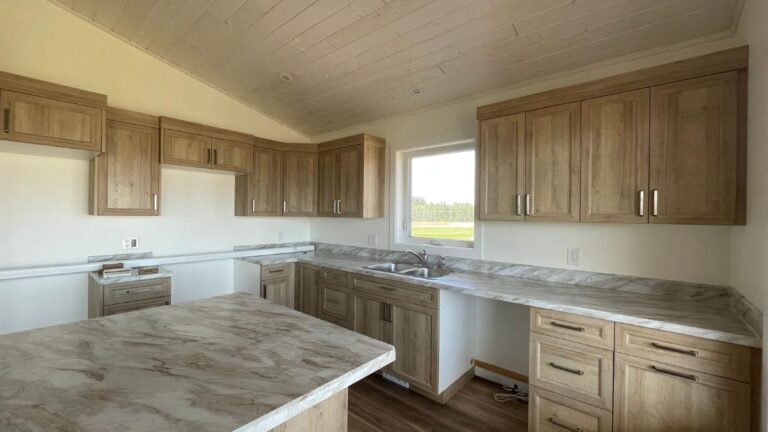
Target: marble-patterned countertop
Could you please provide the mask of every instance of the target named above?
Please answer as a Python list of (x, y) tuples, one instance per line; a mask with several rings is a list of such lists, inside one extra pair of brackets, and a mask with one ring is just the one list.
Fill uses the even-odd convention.
[(395, 353), (392, 346), (287, 308), (269, 303), (251, 294), (239, 293), (160, 308), (156, 308), (0, 336), (0, 429), (7, 432), (64, 430), (69, 431), (267, 431), (394, 361)]
[(103, 285), (128, 282), (132, 282), (144, 280), (148, 280), (162, 278), (168, 278), (172, 277), (172, 273), (164, 268), (159, 268), (159, 272), (142, 275), (138, 274), (138, 268), (132, 269), (130, 275), (111, 277), (105, 277), (96, 272), (91, 272), (90, 277), (96, 282)]
[(244, 258), (248, 262), (266, 264), (286, 262), (302, 262), (350, 272), (460, 292), (467, 295), (503, 301), (604, 319), (613, 321), (754, 347), (761, 347), (761, 339), (729, 305), (726, 292), (721, 290), (701, 291), (693, 295), (691, 291), (670, 289), (668, 295), (655, 292), (635, 292), (627, 290), (546, 281), (489, 273), (463, 271), (435, 280), (429, 280), (371, 270), (363, 267), (383, 261), (376, 258), (325, 252), (306, 252), (289, 254)]

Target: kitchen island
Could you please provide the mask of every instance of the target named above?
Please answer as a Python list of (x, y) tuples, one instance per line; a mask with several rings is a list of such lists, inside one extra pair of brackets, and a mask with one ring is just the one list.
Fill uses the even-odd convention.
[(55, 430), (78, 431), (241, 431), (346, 430), (346, 388), (394, 361), (395, 353), (392, 346), (264, 300), (250, 294), (242, 293), (0, 336), (0, 431), (42, 431)]

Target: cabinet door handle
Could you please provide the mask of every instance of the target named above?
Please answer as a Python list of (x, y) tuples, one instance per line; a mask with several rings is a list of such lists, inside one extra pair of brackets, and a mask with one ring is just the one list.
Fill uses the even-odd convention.
[(386, 322), (386, 304), (384, 303), (380, 303), (380, 310), (381, 320), (385, 322)]
[(517, 194), (516, 197), (516, 215), (521, 216), (523, 215), (522, 206), (522, 194)]
[(654, 189), (652, 192), (652, 215), (657, 217), (658, 215), (659, 217), (659, 193), (658, 189)]
[(531, 194), (529, 193), (525, 195), (525, 214), (528, 216), (532, 215), (533, 211), (532, 209), (531, 198)]
[(338, 201), (338, 214), (341, 215), (343, 213), (341, 208), (342, 206), (342, 201), (340, 198)]
[(378, 288), (388, 291), (392, 292), (396, 290), (395, 288), (385, 286), (381, 285), (379, 285)]
[(555, 417), (551, 417), (547, 420), (552, 424), (569, 431), (576, 432), (583, 432), (583, 429), (576, 427), (572, 427), (567, 425), (563, 423)]
[(282, 213), (285, 214), (287, 213), (287, 200), (283, 200), (282, 205)]
[(252, 213), (256, 213), (256, 201), (254, 198), (252, 201)]
[(640, 189), (639, 194), (639, 216), (644, 216), (645, 212), (644, 205), (645, 207), (645, 191)]
[(159, 197), (157, 193), (154, 193), (153, 196), (153, 209), (154, 211), (158, 211), (159, 207)]
[(210, 165), (212, 161), (212, 150), (213, 149), (209, 148), (207, 150), (207, 161), (206, 163)]
[(392, 323), (392, 308), (391, 304), (385, 304), (386, 308), (385, 307), (386, 313), (386, 322)]
[(553, 362), (550, 362), (549, 365), (553, 368), (560, 370), (577, 375), (582, 376), (580, 375), (584, 375), (584, 371), (563, 366)]
[(565, 329), (570, 330), (581, 332), (582, 332), (586, 331), (584, 327), (565, 324), (554, 321), (550, 321), (550, 324), (553, 326)]
[(651, 345), (655, 348), (663, 350), (677, 353), (691, 356), (698, 357), (699, 355), (698, 351), (679, 348), (662, 344), (656, 342), (652, 342)]
[(217, 165), (218, 163), (218, 156), (217, 158), (218, 153), (217, 149), (213, 149), (213, 165)]
[(10, 109), (6, 107), (3, 111), (3, 122), (4, 132), (6, 133), (10, 133)]
[(655, 371), (664, 374), (681, 378), (692, 381), (698, 381), (698, 377), (695, 375), (682, 373), (671, 370), (653, 365), (651, 368)]

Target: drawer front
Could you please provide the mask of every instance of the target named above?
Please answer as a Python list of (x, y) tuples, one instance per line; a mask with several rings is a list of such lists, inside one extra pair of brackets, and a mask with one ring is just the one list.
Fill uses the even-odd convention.
[(530, 347), (530, 384), (607, 410), (611, 410), (612, 403), (613, 355), (611, 351), (587, 346), (577, 343), (537, 334), (531, 332)]
[(547, 391), (531, 386), (530, 391), (529, 426), (529, 432), (577, 432), (610, 432), (612, 428), (612, 416), (611, 412)]
[(166, 297), (171, 295), (171, 287), (169, 278), (160, 278), (133, 282), (110, 284), (104, 285), (104, 296), (103, 303), (105, 306), (161, 297)]
[(280, 278), (288, 278), (290, 271), (290, 266), (289, 262), (284, 264), (277, 264), (263, 265), (261, 268), (261, 279), (266, 280)]
[(346, 325), (352, 322), (352, 294), (350, 289), (324, 283), (320, 285), (321, 295), (321, 299), (320, 312), (321, 316), (334, 318), (336, 323), (342, 322)]
[(150, 308), (168, 305), (170, 305), (171, 301), (170, 297), (162, 297), (117, 304), (104, 307), (104, 316), (135, 311)]
[(437, 289), (379, 279), (378, 278), (360, 277), (355, 276), (353, 279), (353, 287), (357, 290), (371, 294), (388, 298), (398, 299), (406, 302), (420, 305), (432, 308), (437, 308), (439, 295)]
[(530, 325), (531, 331), (564, 339), (604, 349), (612, 350), (614, 345), (614, 322), (556, 311), (535, 308), (531, 308), (531, 321)]
[(750, 382), (750, 348), (743, 346), (673, 333), (623, 324), (616, 324), (616, 351), (642, 358), (658, 361), (701, 372), (746, 382)]
[(320, 277), (322, 282), (336, 284), (345, 287), (349, 287), (350, 283), (350, 275), (349, 273), (337, 270), (323, 268)]

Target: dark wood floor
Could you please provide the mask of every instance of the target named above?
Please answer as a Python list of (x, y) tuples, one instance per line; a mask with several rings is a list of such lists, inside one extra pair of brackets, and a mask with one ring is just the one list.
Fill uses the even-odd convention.
[(407, 432), (416, 431), (465, 432), (469, 431), (504, 432), (527, 432), (527, 406), (514, 402), (498, 403), (494, 401), (492, 395), (502, 391), (501, 386), (486, 380), (476, 377), (465, 386), (444, 405), (440, 404), (388, 381), (377, 375), (373, 375), (349, 388), (349, 432)]

